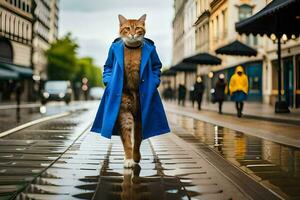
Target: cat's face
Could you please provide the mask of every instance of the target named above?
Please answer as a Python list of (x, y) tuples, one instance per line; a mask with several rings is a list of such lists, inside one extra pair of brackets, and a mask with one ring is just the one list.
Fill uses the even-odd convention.
[(142, 41), (146, 31), (145, 30), (145, 25), (146, 15), (143, 15), (141, 18), (137, 19), (127, 19), (121, 15), (119, 15), (120, 29), (120, 37), (122, 38), (126, 45), (133, 47), (138, 46), (140, 45)]

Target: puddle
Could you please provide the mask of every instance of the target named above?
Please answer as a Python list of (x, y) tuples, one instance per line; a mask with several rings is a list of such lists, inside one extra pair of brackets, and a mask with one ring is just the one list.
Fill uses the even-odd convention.
[(300, 199), (300, 148), (285, 145), (249, 135), (226, 128), (218, 126), (191, 118), (174, 114), (168, 114), (168, 118), (170, 122), (179, 126), (185, 129), (198, 140), (178, 134), (181, 137), (191, 143), (202, 143), (208, 145), (230, 162), (241, 169), (246, 172), (252, 177), (281, 196), (286, 199)]

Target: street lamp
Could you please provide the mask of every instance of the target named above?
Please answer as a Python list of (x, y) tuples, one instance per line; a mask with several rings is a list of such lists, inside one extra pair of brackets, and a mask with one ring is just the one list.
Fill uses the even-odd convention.
[(278, 100), (275, 104), (275, 112), (278, 113), (289, 113), (290, 111), (288, 107), (288, 105), (286, 101), (282, 101), (282, 92), (281, 94), (282, 85), (281, 66), (281, 39), (285, 44), (288, 39), (286, 34), (279, 34), (275, 35), (273, 32), (270, 37), (275, 44), (277, 39), (278, 52), (277, 50), (278, 58), (277, 62), (278, 68)]

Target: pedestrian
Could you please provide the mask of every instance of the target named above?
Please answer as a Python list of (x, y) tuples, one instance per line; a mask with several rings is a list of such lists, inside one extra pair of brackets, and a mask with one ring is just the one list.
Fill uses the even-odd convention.
[(172, 89), (170, 83), (168, 83), (168, 86), (165, 90), (165, 94), (166, 100), (170, 100), (168, 101), (172, 100)]
[(202, 99), (205, 87), (203, 82), (201, 76), (197, 76), (196, 81), (194, 85), (194, 100), (197, 101), (198, 106), (198, 110), (201, 110), (201, 107)]
[(215, 88), (214, 101), (217, 102), (218, 102), (219, 106), (219, 114), (222, 114), (222, 106), (225, 99), (226, 91), (227, 87), (227, 83), (225, 79), (225, 76), (222, 72), (218, 77), (218, 81), (216, 83)]
[(182, 104), (183, 107), (185, 104), (186, 92), (186, 88), (183, 84), (179, 84), (178, 91), (178, 105)]
[(244, 71), (243, 67), (242, 66), (238, 66), (235, 70), (235, 74), (231, 77), (229, 87), (231, 98), (231, 100), (235, 101), (236, 104), (237, 114), (238, 117), (242, 117), (242, 112), (244, 104), (243, 102), (247, 99), (248, 89), (248, 78)]

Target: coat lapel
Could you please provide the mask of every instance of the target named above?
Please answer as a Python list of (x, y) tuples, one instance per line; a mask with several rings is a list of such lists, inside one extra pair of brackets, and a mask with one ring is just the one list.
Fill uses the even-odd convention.
[(117, 42), (116, 45), (115, 50), (115, 54), (117, 61), (119, 68), (120, 66), (121, 72), (123, 72), (124, 64), (124, 47), (122, 39), (121, 41)]
[(147, 63), (147, 62), (152, 50), (152, 46), (151, 46), (146, 42), (144, 40), (143, 44), (141, 56), (140, 72), (140, 78), (142, 78), (143, 72)]

